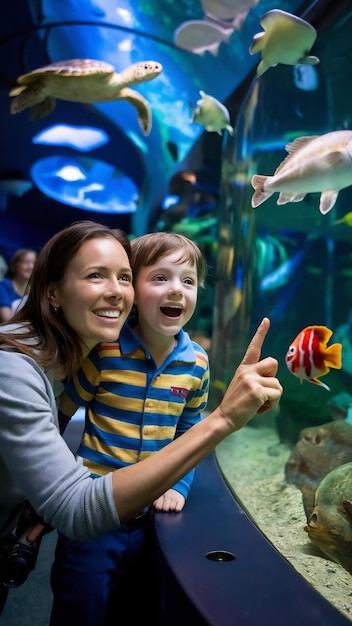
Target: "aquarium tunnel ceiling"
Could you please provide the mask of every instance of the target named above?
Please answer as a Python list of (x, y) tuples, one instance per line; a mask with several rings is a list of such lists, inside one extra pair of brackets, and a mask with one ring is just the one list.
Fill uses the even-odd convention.
[[(260, 17), (270, 9), (279, 8), (302, 16), (327, 2), (301, 2), (294, 0), (150, 0), (12, 0), (3, 6), (0, 27), (1, 128), (0, 181), (0, 218), (11, 233), (20, 222), (29, 224), (33, 234), (53, 230), (77, 219), (97, 219), (112, 222), (138, 234), (153, 228), (153, 214), (168, 191), (170, 179), (181, 169), (200, 169), (208, 157), (210, 164), (221, 143), (216, 133), (208, 133), (205, 152), (200, 155), (197, 146), (204, 135), (204, 127), (192, 121), (192, 114), (201, 90), (224, 103), (232, 103), (231, 116), (240, 103), (235, 102), (236, 92), (244, 81), (253, 78), (259, 57), (248, 52), (254, 33), (261, 31)], [(33, 122), (29, 108), (11, 115), (9, 91), (15, 87), (17, 77), (40, 67), (70, 59), (90, 59), (110, 63), (121, 76), (133, 64), (143, 61), (152, 61), (162, 66), (162, 71), (150, 80), (129, 86), (126, 80), (121, 87), (141, 94), (144, 101), (142, 113), (131, 94), (113, 101), (94, 103), (69, 102), (57, 98), (54, 111)], [(152, 128), (143, 129), (137, 119), (149, 107)]]

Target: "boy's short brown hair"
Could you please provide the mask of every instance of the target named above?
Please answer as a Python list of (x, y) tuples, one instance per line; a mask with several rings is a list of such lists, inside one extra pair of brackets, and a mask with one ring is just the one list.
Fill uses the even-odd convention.
[(140, 269), (154, 264), (160, 258), (177, 250), (181, 253), (177, 262), (188, 262), (196, 267), (198, 282), (199, 287), (203, 287), (206, 274), (206, 263), (202, 253), (197, 244), (185, 236), (177, 233), (167, 232), (156, 232), (143, 235), (136, 238), (131, 241), (131, 247), (132, 251), (131, 262), (134, 279), (138, 276)]

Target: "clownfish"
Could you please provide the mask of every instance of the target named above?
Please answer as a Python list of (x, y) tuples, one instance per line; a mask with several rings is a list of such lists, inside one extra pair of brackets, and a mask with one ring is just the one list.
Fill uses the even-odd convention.
[(294, 375), (299, 378), (301, 383), (303, 379), (321, 386), (330, 391), (329, 387), (317, 379), (329, 372), (330, 368), (341, 369), (342, 365), (342, 344), (338, 343), (326, 346), (333, 333), (331, 330), (324, 326), (308, 326), (301, 331), (290, 346), (286, 354), (285, 359), (286, 364), (290, 372)]

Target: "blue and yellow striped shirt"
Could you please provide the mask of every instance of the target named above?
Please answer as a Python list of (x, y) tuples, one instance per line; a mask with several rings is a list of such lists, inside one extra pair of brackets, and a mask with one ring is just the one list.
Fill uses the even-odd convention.
[[(207, 403), (209, 384), (209, 365), (207, 353), (182, 330), (177, 334), (177, 345), (159, 369), (129, 325), (125, 324), (116, 343), (99, 344), (86, 358), (81, 367), (65, 388), (72, 401), (81, 406), (87, 407), (84, 431), (78, 453), (94, 476), (100, 476), (110, 471), (139, 461), (159, 450), (199, 421)], [(194, 470), (172, 487), (186, 498), (194, 475)]]

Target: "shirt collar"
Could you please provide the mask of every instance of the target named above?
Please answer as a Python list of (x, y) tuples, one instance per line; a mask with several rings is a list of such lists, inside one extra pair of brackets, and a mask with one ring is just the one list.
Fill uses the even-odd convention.
[[(182, 328), (177, 335), (177, 345), (174, 349), (173, 353), (173, 360), (176, 360), (186, 362), (196, 362), (196, 357), (195, 350), (188, 334)], [(141, 342), (128, 323), (125, 323), (120, 333), (119, 341), (121, 353), (125, 355), (129, 354), (141, 347), (143, 347)]]

